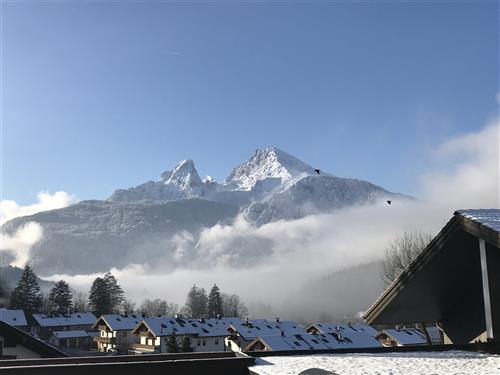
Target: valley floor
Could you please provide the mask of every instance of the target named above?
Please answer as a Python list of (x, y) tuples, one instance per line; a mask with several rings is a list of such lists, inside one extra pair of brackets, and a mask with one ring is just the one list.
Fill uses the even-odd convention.
[(457, 351), (431, 353), (430, 352), (368, 354), (339, 354), (271, 357), (257, 358), (256, 365), (249, 368), (253, 373), (259, 375), (292, 374), (298, 374), (307, 369), (315, 368), (329, 371), (333, 374), (344, 375), (376, 375), (426, 375), (431, 374), (436, 375), (455, 374), (496, 375), (500, 374), (500, 355), (494, 355)]

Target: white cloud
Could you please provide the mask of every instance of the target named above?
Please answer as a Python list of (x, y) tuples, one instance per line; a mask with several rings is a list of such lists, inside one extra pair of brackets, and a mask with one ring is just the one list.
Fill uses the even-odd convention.
[(499, 208), (499, 172), (500, 121), (496, 120), (491, 122), (479, 132), (466, 134), (447, 141), (438, 148), (433, 156), (437, 166), (431, 171), (423, 176), (423, 197), (434, 204), (455, 209), (464, 208)]
[(29, 222), (20, 227), (13, 235), (3, 234), (0, 243), (0, 252), (6, 251), (9, 252), (14, 256), (14, 260), (10, 264), (18, 267), (22, 267), (29, 261), (31, 248), (35, 244), (43, 237), (43, 231), (41, 225), (35, 222)]
[(0, 225), (14, 218), (23, 216), (32, 215), (39, 212), (44, 211), (66, 207), (76, 202), (76, 198), (64, 191), (59, 191), (52, 194), (45, 192), (39, 192), (37, 195), (37, 202), (29, 205), (19, 205), (13, 200), (4, 200), (0, 201)]
[[(14, 258), (10, 264), (14, 266), (23, 267), (29, 260), (32, 246), (42, 239), (43, 235), (43, 229), (41, 225), (33, 221), (25, 224), (14, 233), (9, 234), (2, 231), (0, 235), (0, 257), (6, 252)], [(0, 201), (0, 225), (14, 218), (31, 215), (40, 212), (65, 207), (76, 202), (75, 198), (69, 194), (63, 191), (59, 191), (52, 194), (45, 192), (39, 192), (37, 196), (37, 202), (29, 205), (20, 205), (12, 200), (4, 200)]]

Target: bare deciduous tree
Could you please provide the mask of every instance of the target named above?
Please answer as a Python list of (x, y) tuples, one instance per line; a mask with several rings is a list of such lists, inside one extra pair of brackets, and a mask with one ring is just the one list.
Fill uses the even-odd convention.
[(84, 312), (88, 311), (88, 306), (87, 302), (88, 300), (88, 296), (86, 293), (80, 292), (81, 293), (77, 293), (74, 297), (74, 311), (77, 312)]
[(177, 304), (169, 302), (159, 299), (147, 299), (142, 302), (140, 308), (140, 312), (141, 312), (149, 316), (155, 316), (159, 315), (164, 316), (175, 316), (179, 311), (179, 307)]
[(432, 235), (418, 231), (404, 233), (389, 244), (389, 247), (386, 251), (381, 274), (381, 278), (386, 285), (391, 284), (410, 264), (422, 251), (432, 239)]
[(228, 317), (240, 317), (242, 318), (248, 316), (248, 309), (244, 303), (241, 300), (238, 295), (234, 294), (230, 294), (222, 293), (221, 296), (222, 298), (223, 316)]

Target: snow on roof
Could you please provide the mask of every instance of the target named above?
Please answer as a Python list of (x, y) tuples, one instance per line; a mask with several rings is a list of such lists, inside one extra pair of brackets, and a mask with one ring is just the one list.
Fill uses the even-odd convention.
[(255, 320), (249, 320), (247, 324), (244, 320), (240, 323), (235, 323), (231, 324), (231, 328), (238, 332), (239, 335), (248, 341), (256, 339), (257, 337), (272, 336), (278, 336), (282, 334), (288, 335), (303, 334), (307, 334), (303, 326), (293, 321), (272, 321), (261, 319), (257, 319)]
[(104, 320), (111, 330), (115, 331), (124, 330), (131, 330), (135, 328), (143, 319), (141, 315), (137, 314), (124, 315), (116, 314), (105, 314), (107, 315), (102, 315), (100, 319)]
[[(301, 338), (301, 335), (287, 335), (283, 336), (281, 335), (279, 336), (274, 336), (260, 337), (259, 340), (265, 344), (269, 350), (275, 351), (284, 350), (309, 350), (310, 348), (306, 341)], [(251, 346), (251, 344), (248, 345)]]
[(58, 339), (73, 338), (89, 337), (90, 335), (86, 331), (82, 330), (71, 330), (69, 331), (55, 331), (51, 334)]
[(500, 233), (500, 209), (468, 209), (462, 210), (455, 211), (459, 214), (482, 225), (494, 230)]
[(427, 344), (427, 340), (423, 335), (418, 329), (410, 328), (405, 329), (387, 329), (382, 332), (385, 333), (400, 343), (398, 344), (404, 345)]
[(163, 316), (157, 317), (144, 318), (143, 321), (149, 328), (155, 336), (169, 336), (174, 332), (178, 335), (186, 334), (195, 335), (202, 337), (214, 337), (219, 336), (223, 337), (229, 335), (227, 329), (231, 323), (240, 323), (243, 321), (239, 318), (232, 318), (210, 319), (201, 320), (195, 319), (186, 319)]
[(28, 325), (23, 310), (12, 310), (4, 308), (0, 308), (0, 321), (2, 321), (12, 326), (26, 326)]
[(319, 338), (323, 340), (327, 340), (330, 342), (324, 343), (332, 349), (347, 348), (359, 348), (380, 347), (382, 346), (380, 342), (370, 335), (366, 333), (362, 332), (343, 332), (339, 335), (334, 333), (322, 334), (318, 335)]
[(266, 345), (267, 349), (275, 351), (280, 350), (321, 350), (328, 349), (357, 348), (380, 347), (380, 343), (368, 334), (360, 332), (349, 332), (345, 335), (336, 333), (330, 333), (314, 335), (308, 333), (304, 334), (269, 336), (262, 336), (255, 340), (247, 346), (248, 349), (252, 347), (257, 340)]
[(330, 333), (339, 332), (344, 334), (350, 332), (358, 332), (365, 333), (373, 337), (379, 334), (379, 331), (367, 324), (357, 323), (350, 324), (348, 323), (339, 323), (333, 322), (335, 323), (316, 323), (311, 325), (308, 329), (315, 327), (321, 333)]
[(69, 326), (74, 325), (93, 325), (96, 321), (96, 317), (92, 313), (88, 312), (79, 312), (81, 313), (63, 314), (54, 314), (50, 315), (42, 314), (33, 314), (32, 316), (41, 327)]

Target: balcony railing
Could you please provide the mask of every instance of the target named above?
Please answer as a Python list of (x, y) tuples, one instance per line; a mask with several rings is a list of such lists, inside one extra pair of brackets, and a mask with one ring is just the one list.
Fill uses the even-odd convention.
[(133, 350), (144, 351), (152, 351), (152, 352), (156, 350), (156, 347), (153, 345), (149, 345), (137, 343), (134, 343), (132, 347)]
[(107, 337), (96, 336), (95, 338), (94, 336), (94, 341), (102, 343), (110, 343), (114, 342), (115, 338)]

